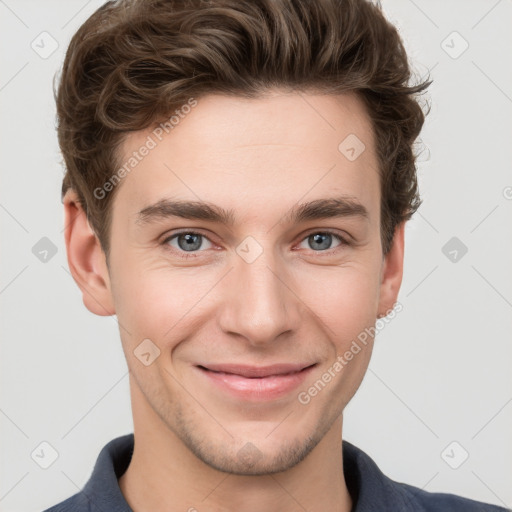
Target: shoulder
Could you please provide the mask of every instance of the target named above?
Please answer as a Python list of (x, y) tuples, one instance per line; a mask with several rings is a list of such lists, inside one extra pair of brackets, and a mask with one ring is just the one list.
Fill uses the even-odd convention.
[(100, 511), (111, 512), (125, 512), (130, 510), (119, 488), (118, 478), (126, 469), (131, 459), (134, 445), (134, 437), (132, 433), (114, 439), (107, 443), (100, 452), (91, 475), (84, 487), (80, 491), (61, 502), (43, 511), (44, 512), (96, 512)]
[(82, 491), (80, 491), (74, 495), (55, 505), (49, 508), (44, 510), (43, 512), (92, 512), (90, 507), (90, 503), (89, 501)]
[(460, 496), (448, 493), (433, 492), (429, 492), (405, 483), (394, 482), (395, 486), (399, 487), (401, 491), (409, 495), (411, 499), (420, 505), (425, 512), (510, 512), (510, 510), (502, 507), (474, 500)]
[(427, 491), (406, 483), (393, 480), (384, 474), (370, 456), (359, 448), (343, 439), (343, 464), (346, 483), (356, 505), (355, 512), (363, 511), (418, 512), (512, 512), (512, 510), (467, 498), (453, 494)]

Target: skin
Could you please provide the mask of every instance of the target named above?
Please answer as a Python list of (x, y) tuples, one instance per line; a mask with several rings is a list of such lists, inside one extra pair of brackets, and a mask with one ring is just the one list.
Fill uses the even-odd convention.
[[(373, 339), (307, 404), (300, 403), (296, 396), (317, 381), (362, 332), (392, 308), (397, 299), (403, 273), (404, 225), (398, 226), (390, 252), (383, 257), (380, 234), (380, 189), (375, 144), (369, 118), (361, 101), (353, 94), (335, 96), (277, 91), (255, 100), (213, 94), (199, 99), (196, 107), (123, 179), (114, 199), (109, 266), (97, 238), (88, 224), (72, 190), (64, 197), (68, 266), (83, 294), (84, 305), (96, 315), (117, 315), (123, 348), (129, 366), (135, 447), (129, 468), (119, 480), (121, 491), (134, 511), (340, 511), (351, 511), (352, 501), (343, 475), (342, 442), (343, 410), (358, 389), (370, 361)], [(302, 361), (317, 363), (303, 384), (282, 398), (263, 402), (243, 401), (212, 385), (196, 368), (196, 364), (233, 362), (257, 366)], [(138, 211), (162, 198), (204, 200), (234, 211), (233, 227), (209, 221), (167, 217), (148, 224), (136, 223)], [(319, 219), (293, 224), (282, 221), (288, 210), (299, 203), (347, 194), (366, 207), (369, 216)], [(164, 240), (183, 228), (206, 235), (190, 260), (177, 239)], [(337, 148), (348, 134), (356, 134), (367, 148), (355, 161), (349, 161)], [(142, 340), (150, 338), (161, 354), (147, 367), (133, 353)], [(250, 264), (235, 251), (248, 235), (258, 241), (263, 253)], [(145, 142), (150, 129), (129, 134), (121, 148), (126, 158)], [(347, 246), (334, 236), (322, 251), (309, 236), (329, 230), (354, 242)]]

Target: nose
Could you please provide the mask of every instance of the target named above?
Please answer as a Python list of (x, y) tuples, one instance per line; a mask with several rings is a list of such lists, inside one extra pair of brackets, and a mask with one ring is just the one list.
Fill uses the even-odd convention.
[(292, 283), (288, 273), (284, 271), (283, 263), (275, 260), (270, 249), (264, 251), (256, 260), (250, 263), (237, 255), (234, 259), (234, 267), (224, 281), (225, 299), (222, 304), (219, 319), (220, 327), (225, 333), (245, 338), (247, 342), (254, 346), (260, 346), (271, 344), (281, 335), (298, 329), (300, 320), (300, 300), (294, 293)]

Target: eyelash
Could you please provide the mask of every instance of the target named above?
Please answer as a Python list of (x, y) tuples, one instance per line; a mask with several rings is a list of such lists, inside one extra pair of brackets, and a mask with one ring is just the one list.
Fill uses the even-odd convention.
[[(213, 243), (205, 234), (195, 231), (185, 230), (173, 234), (164, 239), (161, 244), (165, 250), (169, 250), (174, 253), (178, 253), (179, 257), (185, 259), (190, 259), (198, 257), (196, 253), (201, 251), (195, 251), (188, 253), (182, 250), (177, 250), (169, 246), (168, 242), (182, 234), (187, 234), (198, 235), (205, 238), (213, 244)], [(327, 253), (332, 255), (332, 252), (345, 246), (347, 247), (353, 244), (336, 232), (327, 229), (323, 230), (313, 231), (309, 233), (300, 240), (301, 242), (313, 235), (318, 234), (329, 234), (340, 240), (340, 245), (332, 249), (328, 249), (321, 251), (312, 251), (315, 253)]]

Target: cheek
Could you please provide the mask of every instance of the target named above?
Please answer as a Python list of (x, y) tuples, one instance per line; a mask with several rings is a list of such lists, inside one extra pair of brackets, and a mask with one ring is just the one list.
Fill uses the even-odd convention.
[(350, 336), (357, 335), (359, 331), (375, 322), (379, 296), (378, 270), (369, 265), (352, 263), (335, 268), (324, 268), (304, 273), (296, 283), (300, 283), (297, 294), (304, 302), (322, 321), (328, 329), (327, 333), (330, 337), (335, 333), (338, 339), (345, 339)]
[(160, 267), (139, 262), (132, 264), (126, 260), (116, 268), (116, 276), (112, 283), (118, 320), (132, 333), (133, 340), (149, 338), (160, 346), (168, 340), (180, 338), (176, 335), (190, 324), (191, 319), (201, 315), (208, 302), (208, 296), (218, 279), (215, 273), (198, 272), (193, 269), (174, 269), (160, 265)]
[[(317, 402), (319, 408), (325, 407), (329, 412), (324, 413), (336, 415), (340, 413), (356, 392), (367, 370), (373, 347), (373, 328), (375, 324), (378, 305), (378, 275), (367, 267), (357, 267), (340, 269), (331, 276), (320, 289), (316, 287), (307, 300), (312, 306), (315, 315), (319, 317), (328, 343), (331, 349), (323, 367), (323, 373), (317, 377), (327, 379), (327, 393), (323, 393)], [(312, 383), (312, 387), (323, 389), (321, 384)]]

